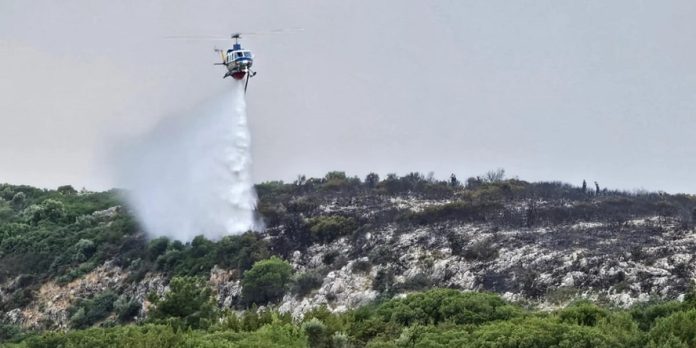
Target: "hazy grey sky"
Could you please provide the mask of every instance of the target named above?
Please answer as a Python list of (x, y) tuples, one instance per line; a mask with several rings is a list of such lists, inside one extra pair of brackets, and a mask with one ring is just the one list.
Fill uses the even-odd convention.
[(612, 187), (658, 189), (696, 194), (696, 1), (401, 1), (140, 1), (48, 1), (0, 0), (0, 181), (53, 187), (64, 183), (101, 189), (112, 185), (107, 166), (109, 147), (146, 131), (158, 121), (226, 90), (223, 68), (214, 65), (213, 45), (224, 47), (228, 42), (195, 42), (163, 40), (170, 35), (226, 35), (235, 31), (259, 31), (302, 26), (303, 32), (250, 37), (243, 42), (257, 54), (255, 65), (259, 73), (249, 84), (248, 105), (253, 145), (255, 180), (292, 179), (298, 174), (321, 175), (332, 168), (355, 174), (419, 171), (446, 178), (452, 171), (462, 178), (500, 167), (527, 180), (561, 180), (579, 184), (584, 179)]

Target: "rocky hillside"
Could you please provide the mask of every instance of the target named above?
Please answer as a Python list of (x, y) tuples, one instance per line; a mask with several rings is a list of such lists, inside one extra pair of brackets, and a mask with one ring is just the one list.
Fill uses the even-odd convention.
[[(119, 192), (78, 192), (67, 186), (52, 192), (24, 186), (0, 185), (0, 297), (3, 322), (28, 328), (77, 328), (111, 322), (139, 321), (146, 317), (151, 301), (166, 292), (170, 278), (180, 275), (203, 277), (212, 289), (219, 307), (241, 310), (252, 306), (272, 306), (295, 317), (323, 304), (337, 312), (408, 293), (436, 287), (492, 291), (515, 303), (553, 309), (580, 297), (623, 307), (655, 299), (679, 299), (688, 291), (693, 277), (692, 256), (696, 250), (696, 196), (655, 193), (630, 193), (556, 183), (531, 183), (516, 179), (504, 180), (500, 172), (459, 182), (456, 178), (440, 182), (415, 173), (402, 177), (369, 175), (363, 180), (333, 172), (320, 179), (299, 177), (294, 183), (271, 182), (257, 185), (259, 199), (258, 212), (266, 230), (212, 241), (199, 237), (188, 243), (162, 239), (148, 240), (119, 198)], [(251, 300), (244, 292), (244, 278), (255, 263), (275, 255), (292, 265), (292, 280), (282, 284), (285, 294), (266, 300)]]

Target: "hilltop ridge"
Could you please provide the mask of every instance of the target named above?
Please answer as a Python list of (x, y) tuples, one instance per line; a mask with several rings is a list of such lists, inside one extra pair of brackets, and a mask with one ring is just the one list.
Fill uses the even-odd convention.
[[(241, 310), (253, 305), (270, 306), (297, 318), (321, 305), (337, 313), (411, 292), (439, 288), (494, 292), (511, 302), (542, 308), (558, 308), (580, 298), (622, 307), (648, 301), (680, 299), (687, 293), (693, 276), (692, 257), (696, 251), (696, 196), (590, 189), (557, 182), (532, 182), (503, 178), (502, 173), (470, 178), (463, 184), (457, 180), (439, 181), (414, 173), (400, 177), (391, 174), (382, 180), (374, 173), (363, 179), (332, 171), (323, 178), (299, 178), (293, 183), (269, 182), (256, 185), (259, 201), (257, 213), (267, 226), (263, 232), (250, 232), (213, 241), (198, 236), (188, 244), (163, 238), (148, 240), (121, 199), (121, 191), (79, 192), (67, 186), (52, 191), (4, 184), (0, 188), (0, 297), (5, 323), (38, 329), (76, 327), (74, 315), (85, 300), (108, 295), (110, 308), (104, 316), (77, 326), (93, 325), (127, 308), (126, 321), (141, 320), (147, 316), (148, 295), (163, 295), (172, 276), (194, 276), (206, 279), (219, 308)], [(292, 266), (293, 279), (278, 297), (250, 302), (244, 295), (243, 276), (255, 263), (275, 255)]]

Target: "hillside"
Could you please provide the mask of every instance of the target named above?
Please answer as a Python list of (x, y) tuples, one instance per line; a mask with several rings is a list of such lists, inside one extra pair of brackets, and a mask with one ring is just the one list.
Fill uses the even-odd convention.
[[(466, 182), (429, 180), (416, 172), (402, 177), (391, 175), (383, 179), (372, 173), (363, 180), (334, 171), (323, 178), (298, 178), (294, 183), (270, 182), (257, 185), (259, 218), (265, 223), (265, 230), (211, 241), (199, 236), (188, 244), (162, 238), (148, 240), (122, 201), (120, 192), (78, 192), (67, 185), (54, 191), (14, 185), (0, 185), (0, 298), (5, 330), (48, 330), (145, 321), (150, 310), (165, 296), (171, 279), (203, 279), (218, 308), (239, 312), (249, 308), (273, 308), (295, 320), (321, 308), (338, 314), (412, 293), (437, 288), (494, 292), (502, 301), (522, 308), (552, 311), (582, 298), (609, 307), (636, 308), (637, 303), (685, 299), (693, 277), (692, 256), (696, 250), (696, 196), (641, 192), (632, 193), (545, 182), (532, 183), (516, 179), (504, 180), (501, 172), (492, 172), (484, 178), (469, 178)], [(255, 274), (264, 281), (262, 265), (278, 273), (279, 291), (271, 291), (263, 283), (258, 291), (252, 289)]]

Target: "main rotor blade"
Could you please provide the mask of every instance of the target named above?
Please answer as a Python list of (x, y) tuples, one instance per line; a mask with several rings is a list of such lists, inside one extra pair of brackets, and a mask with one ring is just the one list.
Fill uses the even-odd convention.
[(210, 40), (214, 41), (225, 40), (232, 40), (228, 37), (212, 36), (166, 36), (165, 39), (170, 40), (203, 40), (205, 41)]
[[(191, 40), (212, 41), (233, 40), (233, 37), (226, 37), (214, 35), (195, 35), (191, 36), (165, 36), (164, 38), (168, 40)], [(255, 36), (272, 34), (276, 34), (289, 33), (303, 31), (304, 28), (297, 27), (295, 28), (283, 28), (275, 29), (267, 31), (251, 32), (237, 32), (242, 38), (245, 36)]]
[(262, 35), (273, 34), (288, 33), (295, 32), (304, 31), (304, 28), (298, 27), (294, 27), (296, 28), (282, 28), (274, 29), (266, 31), (254, 32), (243, 32), (239, 33), (243, 36), (246, 35)]

